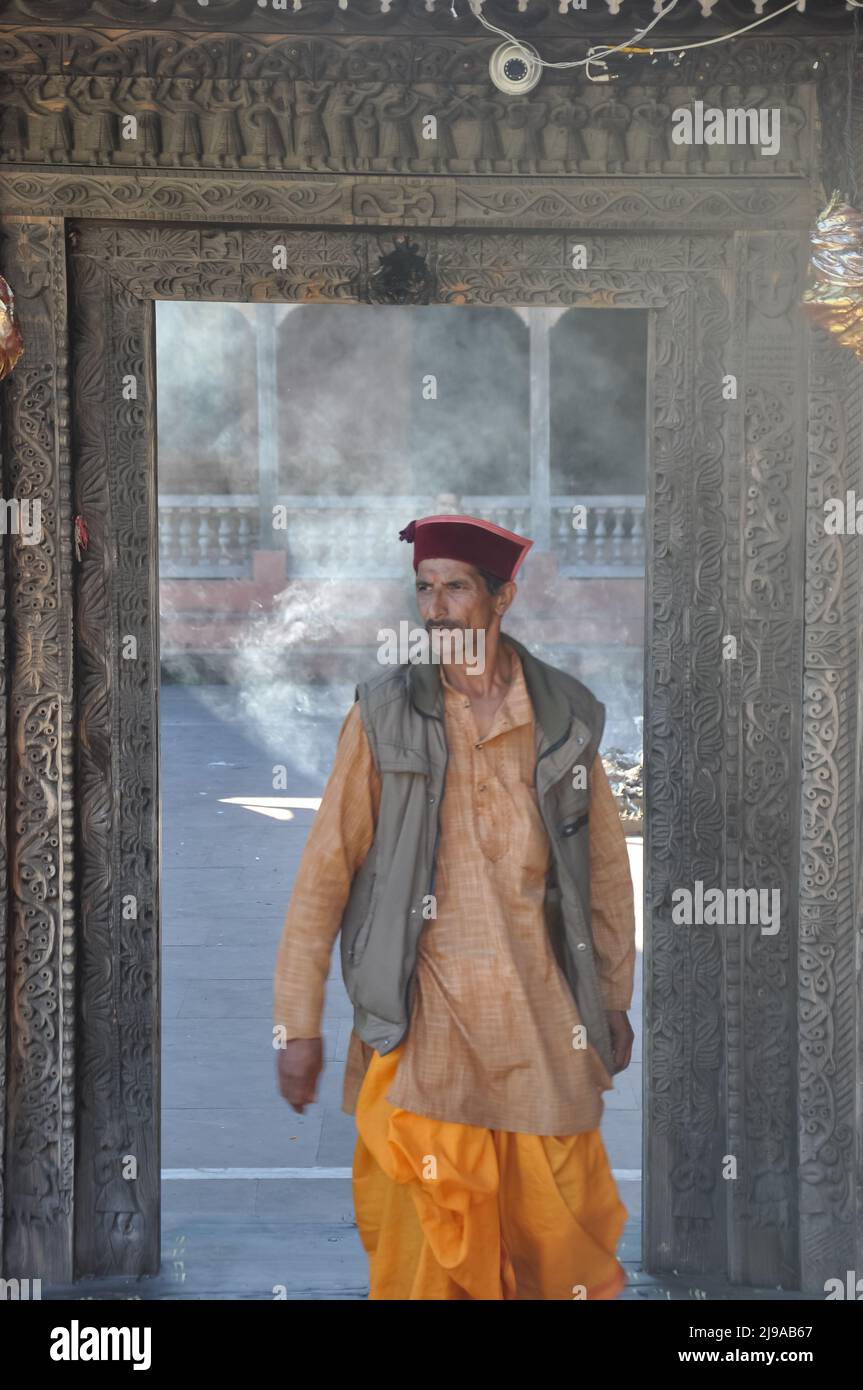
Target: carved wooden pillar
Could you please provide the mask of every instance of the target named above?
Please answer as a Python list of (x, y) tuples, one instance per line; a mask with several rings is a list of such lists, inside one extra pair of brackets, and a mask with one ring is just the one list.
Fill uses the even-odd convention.
[[(648, 807), (646, 867), (649, 916), (645, 947), (646, 1261), (650, 1270), (713, 1274), (739, 1284), (799, 1287), (798, 1139), (797, 1100), (799, 894), (796, 831), (799, 822), (806, 444), (805, 325), (797, 307), (805, 262), (805, 240), (793, 233), (737, 234), (729, 305), (708, 283), (696, 282), (677, 332), (689, 351), (664, 335), (655, 347), (651, 554), (647, 573), (654, 631), (647, 660), (646, 745)], [(779, 931), (761, 932), (762, 923), (682, 926), (671, 919), (671, 892), (700, 883), (707, 889), (780, 890)], [(675, 380), (683, 386), (691, 430), (686, 444), (667, 427)], [(733, 375), (737, 394), (724, 394), (727, 373)], [(736, 639), (737, 653), (725, 654), (726, 639)]]
[(87, 521), (91, 540), (80, 565), (76, 594), (77, 683), (80, 734), (78, 799), (80, 899), (80, 1013), (82, 1020), (78, 1089), (75, 1230), (76, 1271), (84, 1274), (155, 1273), (159, 1266), (160, 1209), (159, 966), (159, 702), (155, 389), (154, 305), (121, 288), (91, 259), (74, 258), (72, 281), (75, 327), (72, 373), (74, 410), (75, 504)]
[(724, 607), (728, 585), (726, 482), (732, 454), (733, 420), (722, 400), (722, 375), (740, 330), (730, 319), (728, 277), (695, 277), (652, 325), (649, 366), (647, 602), (644, 735), (646, 764), (644, 1010), (645, 1138), (643, 1167), (644, 1257), (650, 1272), (726, 1271), (727, 1259), (721, 1162), (725, 1148), (722, 1087), (723, 1037), (722, 941), (717, 927), (677, 925), (672, 918), (673, 892), (699, 879), (714, 888), (723, 878), (723, 802), (726, 795), (726, 695), (721, 676), (721, 645), (729, 621)]
[(829, 498), (846, 499), (847, 489), (863, 500), (863, 365), (819, 330), (812, 335), (806, 561), (799, 951), (798, 1054), (800, 1256), (803, 1287), (822, 1292), (826, 1278), (846, 1279), (846, 1270), (863, 1271), (863, 1171), (855, 1157), (863, 1141), (860, 1096), (863, 1079), (863, 995), (858, 988), (863, 874), (863, 692), (863, 634), (861, 534), (825, 534), (824, 502)]
[(2, 220), (2, 270), (13, 287), (27, 352), (2, 390), (4, 482), (10, 496), (41, 500), (42, 540), (29, 545), (20, 534), (6, 539), (10, 554), (8, 603), (11, 655), (8, 677), (10, 735), (9, 856), (9, 1050), (6, 1069), (5, 1202), (7, 1213), (2, 1269), (7, 1276), (63, 1280), (72, 1276), (75, 1072), (75, 967), (73, 852), (72, 513), (68, 424), (66, 272), (63, 221), (50, 218), (10, 218)]
[(798, 1287), (799, 1267), (797, 1193), (797, 1001), (799, 885), (796, 837), (799, 822), (806, 446), (806, 383), (805, 324), (798, 305), (805, 274), (806, 240), (795, 235), (760, 233), (742, 237), (737, 258), (739, 312), (745, 317), (745, 346), (741, 382), (743, 461), (737, 505), (740, 621), (739, 706), (733, 712), (740, 739), (736, 813), (730, 820), (738, 843), (728, 842), (728, 885), (780, 890), (780, 926), (775, 936), (750, 926), (728, 930), (726, 947), (729, 1152), (737, 1157), (738, 1179), (726, 1183), (730, 1204), (730, 1274), (742, 1283)]

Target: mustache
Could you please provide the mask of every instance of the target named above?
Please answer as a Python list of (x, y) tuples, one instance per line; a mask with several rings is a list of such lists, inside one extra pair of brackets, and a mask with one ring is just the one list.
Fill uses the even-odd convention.
[(430, 620), (425, 623), (426, 630), (430, 633), (435, 630), (467, 630), (466, 624), (455, 620), (451, 621), (434, 621)]

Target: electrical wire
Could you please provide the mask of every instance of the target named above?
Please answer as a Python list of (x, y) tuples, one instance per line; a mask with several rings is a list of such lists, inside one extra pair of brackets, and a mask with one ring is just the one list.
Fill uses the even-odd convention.
[[(471, 4), (474, 15), (484, 27), (506, 39), (522, 51), (526, 59), (532, 63), (538, 62), (542, 68), (566, 69), (603, 63), (606, 58), (617, 52), (643, 53), (651, 55), (670, 53), (684, 54), (690, 50), (729, 41), (797, 7), (798, 0), (792, 0), (780, 9), (757, 19), (749, 24), (729, 33), (705, 40), (679, 44), (663, 48), (643, 47), (637, 43), (677, 6), (678, 0), (671, 0), (668, 6), (659, 12), (652, 21), (629, 40), (617, 46), (598, 46), (591, 49), (587, 58), (569, 62), (550, 62), (524, 48), (517, 38), (485, 19), (480, 9)], [(863, 0), (845, 0), (856, 9), (863, 9)]]
[(532, 63), (538, 62), (542, 68), (567, 69), (581, 67), (600, 61), (610, 54), (625, 50), (627, 46), (634, 44), (648, 33), (677, 6), (680, 0), (670, 0), (669, 4), (655, 16), (650, 23), (622, 44), (612, 47), (601, 46), (602, 52), (591, 50), (589, 57), (579, 60), (555, 62), (546, 61), (523, 47), (522, 43), (513, 35), (493, 24), (484, 17), (480, 9), (471, 4), (471, 8), (475, 16), (485, 28), (514, 44), (518, 48), (522, 51), (528, 61)]
[(762, 16), (751, 23), (731, 33), (706, 40), (663, 48), (651, 48), (647, 50), (650, 54), (673, 52), (683, 52), (727, 41), (747, 32), (769, 20), (777, 18), (789, 10), (797, 7), (797, 0), (790, 0), (790, 2), (778, 10), (768, 15)]

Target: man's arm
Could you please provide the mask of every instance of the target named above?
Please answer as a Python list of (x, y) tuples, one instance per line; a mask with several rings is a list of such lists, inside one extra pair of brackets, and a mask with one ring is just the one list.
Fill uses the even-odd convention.
[[(379, 807), (380, 783), (358, 707), (355, 703), (343, 722), (332, 772), (326, 786), (300, 861), (278, 949), (274, 979), (273, 1023), (283, 1028), (287, 1045), (278, 1054), (281, 1093), (298, 1109), (313, 1098), (315, 1081), (323, 1060), (320, 1041), (325, 988), (333, 948), (354, 877), (372, 845)], [(291, 1045), (299, 1040), (317, 1040), (317, 1047)]]
[(624, 1069), (630, 1062), (633, 1034), (625, 1012), (631, 1007), (636, 958), (634, 898), (625, 833), (620, 822), (617, 804), (598, 752), (591, 771), (590, 841), (591, 927), (604, 1005), (607, 1012), (616, 1072)]
[(605, 1009), (627, 1011), (631, 1004), (636, 956), (634, 898), (625, 833), (620, 822), (617, 804), (598, 753), (591, 770), (590, 837), (591, 926)]

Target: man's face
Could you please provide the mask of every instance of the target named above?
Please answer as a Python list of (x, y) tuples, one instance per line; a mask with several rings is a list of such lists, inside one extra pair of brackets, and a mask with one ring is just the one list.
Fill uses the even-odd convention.
[(429, 632), (435, 628), (488, 630), (511, 602), (516, 587), (513, 583), (505, 584), (494, 597), (488, 591), (482, 577), (474, 567), (459, 561), (447, 559), (420, 561), (416, 577), (417, 600), (420, 616)]

